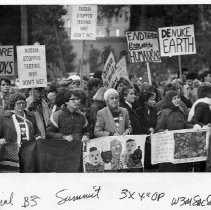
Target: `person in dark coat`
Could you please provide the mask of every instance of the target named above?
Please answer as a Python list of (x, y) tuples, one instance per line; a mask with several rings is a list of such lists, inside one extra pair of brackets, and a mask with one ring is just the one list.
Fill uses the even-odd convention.
[[(197, 93), (199, 99), (194, 103), (189, 113), (189, 115), (188, 120), (193, 124), (195, 124), (201, 127), (206, 126), (211, 126), (211, 85), (208, 83), (207, 85), (206, 83), (204, 84), (198, 88)], [(203, 172), (205, 171), (206, 165), (206, 161), (201, 161), (194, 164), (194, 171)]]
[(133, 104), (135, 100), (135, 91), (133, 87), (124, 87), (121, 92), (120, 95), (121, 100), (120, 101), (120, 107), (126, 108), (128, 111), (131, 124), (132, 130), (132, 134), (134, 135), (141, 134), (145, 131), (142, 130), (141, 120), (133, 108)]
[[(141, 130), (142, 130), (141, 134), (148, 134), (154, 133), (154, 132), (156, 126), (157, 116), (157, 110), (155, 106), (156, 103), (155, 94), (150, 92), (142, 92), (139, 96), (139, 102), (140, 106), (136, 109), (136, 113), (137, 115), (141, 120)], [(151, 162), (151, 140), (149, 135), (146, 139), (145, 148), (144, 171), (145, 169), (146, 173), (148, 171), (156, 171), (157, 169), (157, 165), (152, 165)]]
[(0, 172), (22, 172), (24, 165), (22, 164), (23, 154), (23, 149), (29, 145), (34, 143), (36, 139), (40, 138), (40, 133), (37, 126), (35, 118), (33, 114), (25, 110), (26, 106), (26, 99), (20, 94), (16, 93), (11, 96), (9, 103), (9, 107), (10, 111), (6, 111), (3, 115), (0, 116)]
[[(185, 119), (184, 113), (181, 111), (179, 107), (180, 103), (180, 98), (177, 92), (173, 91), (169, 91), (165, 97), (164, 102), (164, 109), (159, 112), (157, 121), (156, 130), (158, 132), (162, 132), (168, 130), (177, 130), (184, 129), (192, 127), (192, 126), (187, 123)], [(166, 163), (163, 163), (159, 164), (159, 171), (162, 172), (187, 172), (188, 170), (189, 165), (185, 163), (179, 164)]]

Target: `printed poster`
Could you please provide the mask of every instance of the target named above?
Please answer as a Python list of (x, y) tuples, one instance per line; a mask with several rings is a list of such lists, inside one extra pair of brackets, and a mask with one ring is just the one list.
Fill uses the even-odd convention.
[(84, 146), (83, 158), (83, 162), (84, 172), (103, 172), (107, 170), (112, 171), (123, 169), (136, 168), (144, 168), (144, 151), (146, 135), (128, 135), (126, 136), (110, 136), (98, 138), (92, 140), (86, 144)]
[(157, 32), (145, 31), (127, 31), (126, 34), (128, 46), (128, 48), (130, 56), (130, 61), (131, 63), (144, 62), (161, 62), (160, 52), (158, 42), (158, 34)]
[(209, 136), (210, 134), (209, 130), (205, 129), (196, 130), (192, 129), (185, 129), (173, 131), (163, 132), (151, 135), (151, 145), (152, 149), (151, 154), (152, 164), (162, 163), (167, 162), (178, 163), (195, 162), (200, 161), (204, 161), (207, 159), (208, 149)]
[(182, 26), (178, 26), (170, 27), (159, 28), (159, 38), (161, 55), (162, 57), (167, 56), (172, 57), (170, 56), (183, 55), (192, 54), (196, 54), (196, 48), (194, 30), (194, 25), (186, 25)]

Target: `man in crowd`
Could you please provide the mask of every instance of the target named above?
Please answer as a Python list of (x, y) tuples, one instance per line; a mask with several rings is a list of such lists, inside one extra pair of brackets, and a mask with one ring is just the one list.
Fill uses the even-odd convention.
[(11, 82), (8, 78), (1, 78), (0, 83), (1, 87), (0, 98), (0, 113), (3, 113), (4, 111), (4, 110), (8, 109), (8, 105), (11, 94), (10, 92)]
[(45, 100), (44, 99), (44, 92), (43, 94), (44, 88), (36, 88), (31, 90), (31, 94), (27, 99), (27, 107), (28, 111), (30, 111), (34, 112), (34, 113), (38, 127), (41, 133), (42, 138), (46, 138), (46, 128), (49, 122), (50, 116), (50, 110)]

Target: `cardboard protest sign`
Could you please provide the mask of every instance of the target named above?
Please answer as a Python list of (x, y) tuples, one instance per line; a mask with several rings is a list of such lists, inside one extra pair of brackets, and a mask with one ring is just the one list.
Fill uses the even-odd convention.
[(128, 47), (130, 55), (130, 61), (131, 63), (144, 62), (161, 62), (160, 53), (158, 43), (158, 34), (157, 32), (141, 31), (128, 31), (130, 32), (126, 32)]
[(192, 25), (183, 25), (185, 26), (181, 26), (169, 27), (159, 28), (159, 38), (160, 46), (161, 56), (172, 56), (179, 55), (196, 54), (195, 36), (194, 33), (194, 26)]
[(186, 129), (182, 130), (179, 130), (164, 132), (159, 133), (151, 135), (152, 157), (152, 164), (162, 163), (166, 162), (179, 163), (193, 162), (200, 161), (205, 161), (207, 157), (208, 143), (210, 132), (206, 129), (202, 129), (197, 131), (193, 129)]
[(103, 72), (101, 78), (102, 76), (103, 83), (105, 87), (109, 87), (111, 86), (108, 86), (112, 84), (109, 82), (111, 79), (115, 71), (116, 65), (115, 59), (113, 53), (111, 52), (108, 57), (104, 66)]
[(128, 80), (129, 80), (129, 78), (127, 70), (126, 61), (125, 56), (123, 56), (116, 65), (116, 68), (114, 73), (109, 81), (109, 87), (115, 87), (120, 78), (122, 77)]
[(14, 74), (14, 51), (13, 46), (0, 46), (0, 76), (13, 76)]
[(47, 78), (46, 65), (46, 61), (45, 46), (43, 45), (33, 45), (29, 46), (17, 46), (17, 52), (18, 72), (19, 84), (19, 88), (30, 88), (43, 87), (47, 87)]
[(95, 40), (96, 38), (96, 34), (97, 14), (97, 5), (74, 5), (73, 7), (72, 5), (71, 15), (72, 13), (71, 20), (71, 39), (78, 40)]
[(144, 150), (146, 135), (129, 135), (127, 136), (109, 136), (93, 139), (84, 146), (83, 159), (83, 166), (85, 172), (102, 172), (108, 170), (115, 170), (133, 168), (144, 168)]

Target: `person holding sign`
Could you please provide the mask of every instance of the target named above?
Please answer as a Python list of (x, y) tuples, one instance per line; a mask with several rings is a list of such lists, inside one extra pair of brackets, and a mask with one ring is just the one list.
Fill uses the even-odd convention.
[[(161, 132), (171, 130), (177, 130), (191, 128), (192, 126), (193, 125), (187, 123), (184, 114), (179, 107), (180, 107), (180, 100), (179, 94), (175, 91), (171, 91), (166, 94), (164, 101), (164, 105), (163, 107), (164, 109), (159, 112), (157, 121), (156, 130), (157, 132)], [(165, 163), (161, 163), (160, 165), (159, 163), (159, 167), (158, 171), (163, 172), (187, 172), (188, 170), (188, 166), (190, 165), (183, 163), (179, 164)]]
[(36, 121), (33, 114), (25, 111), (26, 105), (26, 100), (20, 93), (16, 93), (11, 96), (9, 106), (12, 111), (8, 111), (4, 113), (4, 114), (0, 116), (0, 172), (19, 172), (23, 170), (24, 164), (22, 164), (23, 154), (24, 156), (23, 149), (26, 147), (31, 145), (36, 139), (40, 138), (40, 133), (37, 127)]
[(125, 108), (119, 107), (119, 94), (115, 89), (111, 88), (106, 91), (104, 95), (104, 99), (106, 103), (106, 107), (98, 111), (94, 135), (95, 133), (95, 137), (110, 136), (129, 135), (132, 131), (131, 125), (130, 123), (128, 111)]

